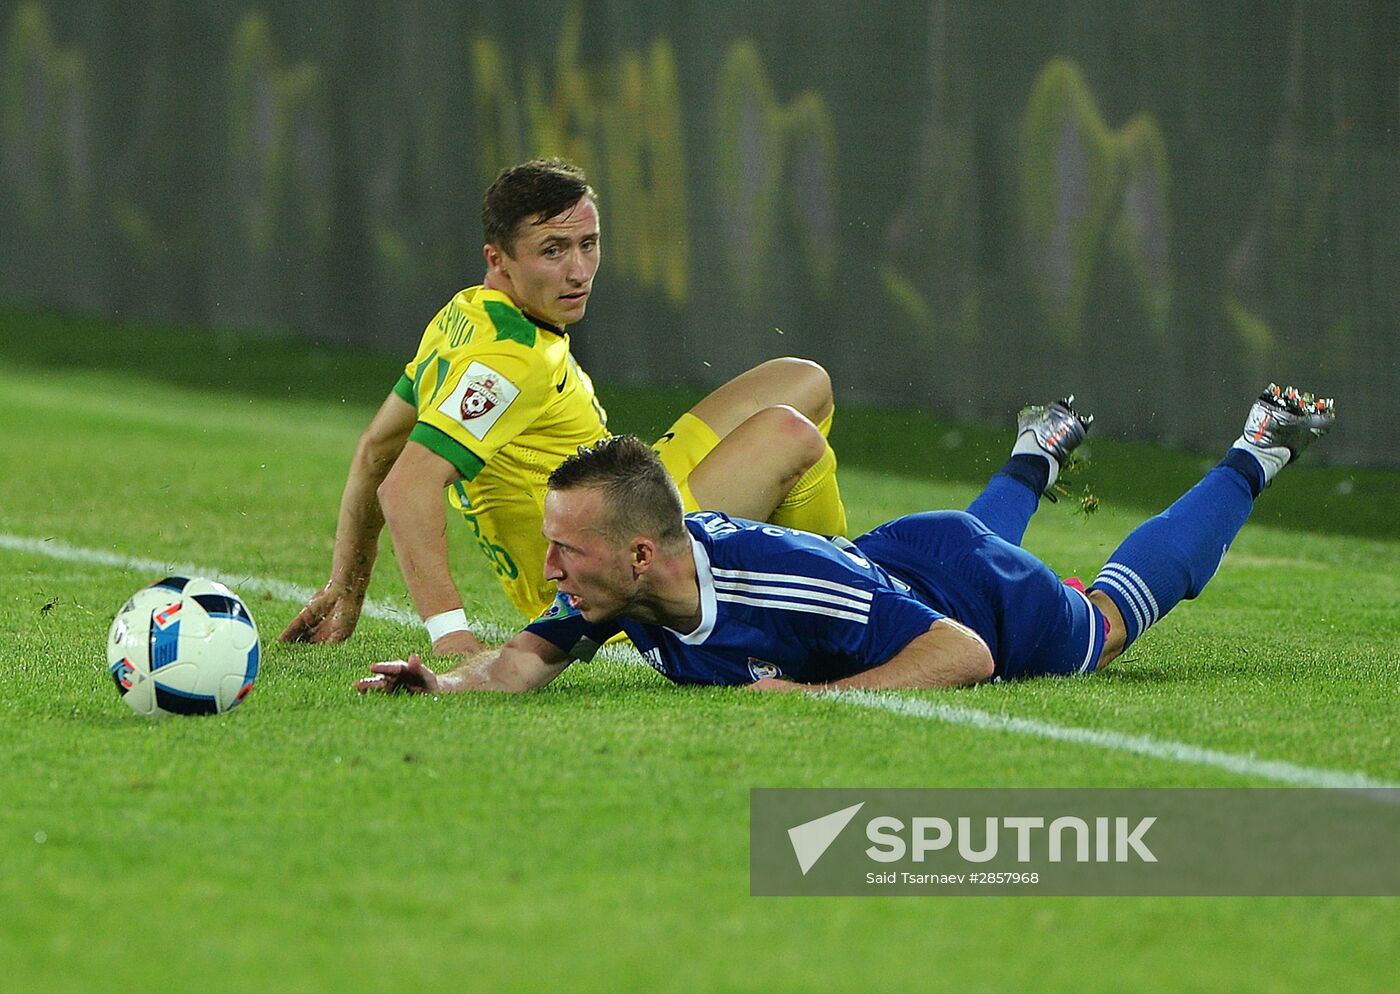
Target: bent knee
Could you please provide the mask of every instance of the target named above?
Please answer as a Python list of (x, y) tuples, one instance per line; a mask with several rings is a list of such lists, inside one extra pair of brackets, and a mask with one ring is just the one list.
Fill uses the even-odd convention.
[(792, 471), (799, 475), (814, 466), (825, 453), (826, 441), (811, 420), (796, 408), (786, 405), (776, 405), (760, 410), (745, 422), (745, 429), (761, 433), (766, 442), (772, 445), (777, 455), (791, 466)]
[(790, 404), (814, 422), (820, 423), (834, 411), (833, 389), (831, 378), (825, 368), (815, 361), (794, 357), (781, 357), (764, 362), (759, 368), (765, 372), (779, 378), (784, 387), (785, 402)]

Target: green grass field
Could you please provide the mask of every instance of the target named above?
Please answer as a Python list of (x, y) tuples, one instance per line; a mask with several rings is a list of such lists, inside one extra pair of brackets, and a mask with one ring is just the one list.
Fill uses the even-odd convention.
[[(1400, 900), (1393, 898), (753, 898), (748, 895), (748, 795), (757, 786), (1276, 786), (1248, 757), (1290, 764), (1305, 779), (1349, 775), (1400, 783), (1400, 474), (1303, 465), (1283, 474), (1202, 600), (1184, 605), (1104, 675), (913, 695), (978, 712), (1213, 750), (1246, 763), (1243, 769), (854, 707), (839, 701), (673, 688), (648, 669), (619, 659), (574, 668), (547, 690), (521, 698), (359, 698), (349, 684), (370, 662), (425, 648), (425, 635), (384, 610), (341, 647), (282, 647), (273, 640), (298, 607), (284, 591), (323, 583), (344, 469), (358, 432), (394, 378), (393, 358), (342, 355), (223, 335), (210, 361), (187, 334), (0, 312), (0, 643), (7, 681), (0, 716), (8, 757), (0, 776), (0, 989), (11, 991), (786, 990), (1393, 990), (1400, 935)], [(103, 644), (112, 611), (167, 563), (215, 568), (245, 594), (264, 634), (263, 674), (245, 706), (222, 718), (142, 721), (122, 705), (105, 670)], [(964, 505), (1010, 441), (1005, 430), (943, 425), (917, 414), (843, 411), (834, 434), (854, 529), (915, 509)], [(1103, 506), (1088, 518), (1067, 504), (1043, 507), (1025, 543), (1059, 571), (1089, 576), (1128, 529), (1194, 479), (1208, 458), (1100, 441), (1087, 476)], [(616, 428), (656, 433), (689, 396), (602, 389)], [(455, 565), (471, 614), (503, 631), (517, 623), (480, 562), (463, 554)], [(371, 598), (392, 609), (408, 603), (386, 542)], [(1222, 412), (1222, 447), (1236, 429), (1239, 412)]]

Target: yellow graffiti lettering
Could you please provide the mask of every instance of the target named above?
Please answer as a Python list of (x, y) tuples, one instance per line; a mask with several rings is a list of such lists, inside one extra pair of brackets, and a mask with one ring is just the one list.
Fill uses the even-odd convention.
[[(521, 71), (491, 39), (476, 39), (471, 45), (483, 183), (526, 155), (562, 157), (581, 165), (600, 194), (605, 254), (608, 264), (645, 286), (660, 289), (672, 304), (683, 304), (688, 297), (691, 243), (686, 202), (687, 178), (682, 146), (681, 105), (674, 52), (669, 42), (657, 39), (645, 54), (625, 51), (611, 68), (595, 69), (583, 65), (580, 58), (581, 13), (576, 7), (566, 20), (554, 64), (549, 72)], [(523, 78), (518, 101), (513, 81)]]
[(229, 151), (241, 224), (251, 247), (264, 254), (273, 248), (279, 217), (279, 206), (290, 194), (306, 234), (314, 238), (326, 230), (331, 210), (328, 172), (330, 156), (325, 126), (324, 86), (320, 69), (306, 61), (286, 68), (272, 40), (268, 22), (262, 14), (250, 13), (241, 20), (234, 34), (230, 58), (230, 106)]
[(90, 109), (86, 62), (80, 52), (59, 48), (53, 40), (47, 15), (38, 3), (24, 3), (15, 10), (0, 66), (0, 149), (8, 175), (16, 187), (14, 201), (27, 223), (37, 226), (84, 214), (89, 196), (87, 132)]
[(774, 240), (780, 217), (790, 215), (815, 289), (827, 289), (835, 270), (835, 136), (831, 115), (824, 100), (814, 92), (804, 92), (787, 105), (778, 101), (755, 43), (743, 39), (732, 46), (719, 75), (717, 142), (719, 193), (725, 216), (726, 243), (733, 286), (747, 299), (755, 299), (771, 279), (775, 249)]
[(1103, 251), (1114, 252), (1129, 265), (1154, 331), (1165, 335), (1169, 294), (1166, 227), (1167, 169), (1165, 143), (1159, 125), (1147, 114), (1135, 116), (1119, 132), (1109, 128), (1077, 64), (1062, 57), (1047, 64), (1032, 89), (1022, 127), (1021, 190), (1036, 294), (1049, 320), (1064, 342), (1080, 341), (1088, 292)]

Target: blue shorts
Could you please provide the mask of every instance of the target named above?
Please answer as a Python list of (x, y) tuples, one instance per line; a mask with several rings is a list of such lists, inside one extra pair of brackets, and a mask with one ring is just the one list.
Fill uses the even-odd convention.
[(912, 588), (913, 595), (931, 608), (973, 629), (987, 642), (996, 664), (995, 676), (1006, 680), (1038, 675), (1072, 675), (1094, 670), (1106, 640), (1105, 616), (1081, 591), (1064, 583), (1038, 558), (992, 533), (978, 518), (961, 511), (936, 511), (911, 515), (890, 521), (854, 541), (862, 553)]

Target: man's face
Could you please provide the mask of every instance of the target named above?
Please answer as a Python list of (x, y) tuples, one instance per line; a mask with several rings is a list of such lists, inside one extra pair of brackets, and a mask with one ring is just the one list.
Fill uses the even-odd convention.
[(591, 622), (606, 621), (621, 614), (632, 604), (638, 585), (629, 547), (616, 548), (598, 529), (598, 524), (606, 519), (602, 493), (589, 487), (570, 490), (551, 490), (546, 494), (542, 531), (549, 543), (544, 564), (545, 579), (556, 582), (560, 593), (567, 595), (572, 606)]
[(510, 254), (498, 246), (487, 245), (487, 260), (493, 277), (523, 311), (544, 322), (563, 328), (583, 318), (592, 282), (600, 261), (598, 212), (592, 200), (584, 196), (571, 207), (539, 224), (529, 217), (518, 226)]

